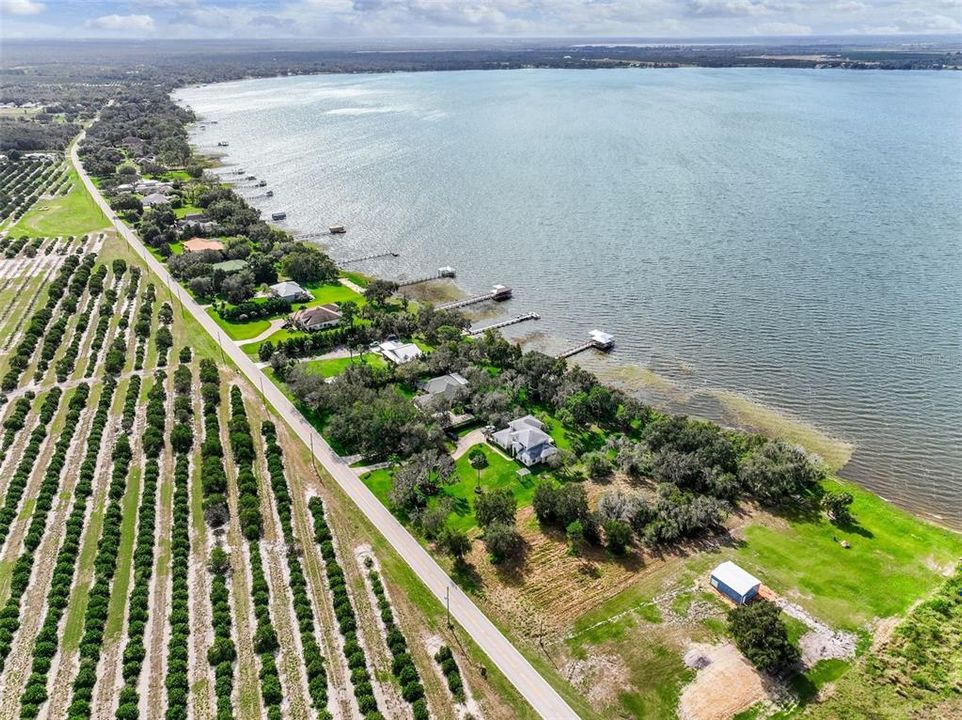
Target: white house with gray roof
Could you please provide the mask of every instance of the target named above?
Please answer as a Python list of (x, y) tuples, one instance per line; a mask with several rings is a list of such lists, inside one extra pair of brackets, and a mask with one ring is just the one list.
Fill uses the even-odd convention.
[(396, 341), (386, 341), (378, 344), (378, 352), (387, 360), (396, 365), (404, 364), (420, 358), (423, 354), (416, 344), (412, 343), (400, 343)]
[(460, 374), (455, 372), (432, 378), (424, 382), (421, 386), (426, 395), (432, 396), (443, 395), (450, 399), (455, 398), (462, 389), (467, 387), (468, 381)]
[(283, 281), (270, 286), (270, 291), (273, 296), (293, 303), (310, 300), (312, 297), (308, 292), (297, 283), (292, 281)]
[(524, 465), (528, 467), (541, 463), (558, 452), (553, 440), (544, 430), (544, 424), (533, 416), (528, 415), (521, 418), (511, 421), (508, 427), (496, 432), (491, 435), (491, 440)]

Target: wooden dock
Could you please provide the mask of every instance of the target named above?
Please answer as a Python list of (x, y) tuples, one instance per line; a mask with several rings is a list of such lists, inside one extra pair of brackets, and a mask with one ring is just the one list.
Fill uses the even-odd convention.
[(460, 308), (487, 301), (503, 301), (512, 298), (512, 292), (510, 288), (502, 285), (495, 285), (492, 289), (486, 293), (438, 305), (435, 309), (442, 310), (448, 310)]
[(589, 341), (587, 342), (566, 350), (556, 355), (560, 359), (564, 359), (573, 356), (591, 348), (595, 347), (593, 341)]
[(440, 279), (449, 278), (454, 278), (456, 275), (455, 269), (449, 266), (445, 266), (438, 269), (435, 274), (414, 279), (401, 281), (397, 282), (397, 286), (400, 288)]
[(392, 257), (395, 258), (400, 256), (399, 252), (389, 251), (387, 252), (382, 252), (340, 261), (340, 265), (344, 265), (388, 257)]
[(540, 315), (535, 312), (531, 312), (524, 314), (520, 314), (508, 319), (481, 327), (477, 328), (471, 328), (463, 332), (468, 336), (475, 336), (480, 335), (490, 330), (495, 330), (530, 320), (540, 320)]
[(557, 359), (565, 359), (580, 353), (586, 350), (594, 348), (608, 353), (614, 346), (614, 340), (613, 336), (598, 330), (593, 330), (590, 334), (590, 339), (584, 343), (566, 350), (557, 355)]

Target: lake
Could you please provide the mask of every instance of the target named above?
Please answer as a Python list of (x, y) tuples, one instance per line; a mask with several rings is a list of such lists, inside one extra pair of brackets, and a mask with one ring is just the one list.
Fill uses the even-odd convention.
[(813, 428), (855, 448), (841, 474), (912, 510), (962, 528), (962, 74), (945, 72), (871, 72), (768, 69), (544, 70), (290, 77), (227, 83), (179, 90), (176, 96), (214, 124), (196, 127), (192, 137), (201, 151), (226, 151), (225, 163), (267, 180), (273, 199), (251, 187), (238, 189), (265, 213), (286, 211), (285, 226), (309, 234), (343, 223), (348, 234), (321, 238), (337, 260), (394, 250), (400, 258), (362, 263), (355, 268), (393, 278), (413, 278), (452, 264), (462, 291), (483, 291), (500, 282), (516, 291), (502, 312), (538, 311), (542, 321), (515, 326), (505, 333), (551, 352), (580, 343), (594, 327), (614, 334), (617, 348), (608, 358), (584, 353), (577, 361), (661, 404), (728, 422)]

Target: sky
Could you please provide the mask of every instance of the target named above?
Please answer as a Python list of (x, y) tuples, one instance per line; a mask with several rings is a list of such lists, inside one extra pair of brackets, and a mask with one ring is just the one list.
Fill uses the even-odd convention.
[(550, 37), (700, 37), (842, 35), (962, 34), (962, 0), (0, 0), (0, 37), (216, 39), (233, 38)]

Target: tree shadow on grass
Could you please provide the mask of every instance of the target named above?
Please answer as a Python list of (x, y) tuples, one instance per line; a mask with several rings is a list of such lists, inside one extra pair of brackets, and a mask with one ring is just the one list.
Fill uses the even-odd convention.
[(523, 584), (526, 576), (527, 562), (527, 556), (531, 546), (524, 540), (523, 543), (514, 556), (504, 558), (494, 566), (500, 580), (507, 585), (514, 586), (519, 586)]
[(480, 596), (484, 595), (484, 587), (483, 578), (472, 563), (464, 562), (455, 562), (452, 568), (451, 577), (458, 586), (465, 592)]
[(843, 521), (834, 521), (832, 524), (840, 530), (844, 532), (854, 534), (869, 539), (875, 538), (874, 533), (860, 524), (856, 518), (850, 518)]

